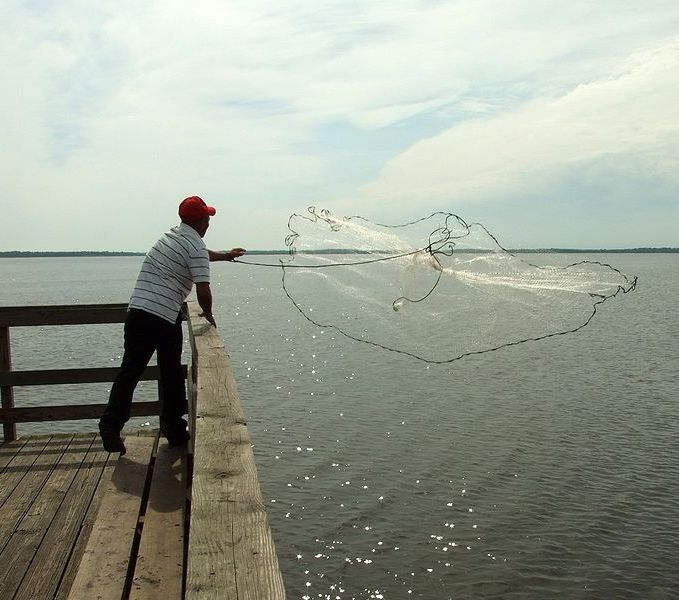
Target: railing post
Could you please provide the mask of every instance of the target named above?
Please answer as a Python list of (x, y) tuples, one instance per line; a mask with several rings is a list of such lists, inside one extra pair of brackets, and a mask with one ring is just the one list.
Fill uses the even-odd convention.
[(187, 368), (186, 385), (188, 408), (189, 430), (191, 436), (192, 444), (195, 437), (196, 414), (197, 398), (197, 390), (196, 386), (197, 378), (197, 363), (198, 359), (194, 333), (192, 323), (189, 314), (189, 308), (185, 302), (183, 309), (186, 316), (187, 327), (191, 350), (191, 361)]
[[(9, 326), (0, 326), (0, 371), (11, 371), (11, 355)], [(1, 405), (3, 409), (9, 409), (14, 408), (14, 399), (12, 386), (0, 386)], [(16, 440), (16, 427), (15, 423), (3, 423), (3, 433), (5, 442)]]

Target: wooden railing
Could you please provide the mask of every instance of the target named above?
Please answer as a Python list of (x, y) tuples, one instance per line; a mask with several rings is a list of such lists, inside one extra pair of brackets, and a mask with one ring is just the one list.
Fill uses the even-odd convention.
[[(211, 598), (285, 600), (285, 590), (258, 480), (252, 442), (224, 343), (217, 330), (201, 316), (198, 303), (188, 302), (188, 329), (192, 350), (190, 375), (187, 379), (191, 441), (187, 450), (186, 518), (188, 522), (186, 543), (186, 600), (204, 600)], [(50, 370), (16, 371), (11, 369), (10, 328), (20, 326), (119, 323), (125, 320), (126, 305), (112, 305), (19, 307), (0, 308), (0, 387), (2, 391), (0, 418), (4, 428), (5, 442), (16, 438), (15, 424), (20, 422), (98, 418), (106, 404), (51, 406), (24, 408), (14, 407), (13, 386), (113, 381), (118, 368), (82, 368)], [(132, 402), (132, 414), (138, 416), (159, 414), (159, 401), (149, 402)], [(148, 367), (143, 379), (158, 379), (158, 367)], [(174, 561), (178, 557), (171, 555), (167, 558)]]
[(232, 600), (285, 600), (285, 589), (258, 479), (252, 441), (246, 423), (246, 419), (225, 345), (217, 329), (200, 316), (200, 308), (196, 302), (188, 302), (189, 330), (192, 346), (192, 377), (188, 378), (191, 402), (189, 407), (193, 446), (190, 513), (191, 513), (185, 600), (227, 599)]
[[(57, 405), (30, 407), (14, 407), (14, 387), (21, 386), (113, 382), (120, 367), (106, 367), (28, 370), (18, 371), (12, 370), (10, 331), (11, 327), (120, 323), (124, 322), (127, 309), (127, 304), (99, 304), (91, 305), (0, 307), (0, 393), (1, 397), (0, 422), (3, 426), (4, 441), (16, 440), (16, 423), (47, 421), (90, 419), (100, 417), (107, 404)], [(131, 416), (154, 416), (160, 414), (160, 401), (132, 402)], [(143, 380), (159, 380), (159, 370), (157, 366), (148, 366), (142, 377)], [(185, 376), (188, 371), (183, 365)]]

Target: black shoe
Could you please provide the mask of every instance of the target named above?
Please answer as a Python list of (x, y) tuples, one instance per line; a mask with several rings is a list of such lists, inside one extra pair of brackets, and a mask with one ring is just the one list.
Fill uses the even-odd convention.
[(162, 435), (167, 438), (169, 446), (180, 446), (186, 444), (190, 438), (187, 428), (187, 422), (183, 418), (175, 419), (161, 418), (160, 428)]
[(190, 435), (188, 431), (184, 430), (185, 431), (178, 431), (171, 434), (164, 434), (167, 439), (169, 446), (181, 446), (187, 443), (190, 439)]
[(120, 453), (121, 456), (126, 453), (126, 448), (119, 432), (115, 430), (100, 425), (100, 435), (102, 439), (104, 449), (110, 453)]

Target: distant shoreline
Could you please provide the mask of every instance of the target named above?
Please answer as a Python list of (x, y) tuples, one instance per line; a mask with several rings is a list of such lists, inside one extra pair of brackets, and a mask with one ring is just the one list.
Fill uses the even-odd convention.
[[(679, 247), (643, 247), (639, 248), (609, 249), (553, 248), (543, 248), (509, 249), (510, 253), (521, 254), (527, 253), (534, 254), (548, 254), (617, 253), (636, 253), (640, 254), (657, 253), (679, 253)], [(46, 258), (53, 257), (110, 257), (133, 256), (144, 256), (145, 252), (111, 251), (0, 251), (0, 258)], [(299, 251), (300, 254), (369, 254), (365, 251), (346, 249), (330, 249), (314, 251)], [(288, 250), (249, 250), (247, 255), (284, 255), (289, 254)], [(476, 250), (468, 249), (455, 251), (459, 253), (490, 252), (487, 250)]]

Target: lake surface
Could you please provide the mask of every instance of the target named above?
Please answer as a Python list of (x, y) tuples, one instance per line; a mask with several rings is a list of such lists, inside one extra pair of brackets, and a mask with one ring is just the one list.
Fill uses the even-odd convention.
[[(218, 262), (212, 266), (216, 322), (229, 349), (255, 448), (260, 477), (289, 598), (480, 599), (667, 599), (679, 597), (679, 413), (679, 321), (675, 305), (679, 292), (679, 254), (617, 254), (592, 256), (640, 278), (637, 291), (602, 306), (596, 319), (581, 332), (464, 359), (446, 366), (433, 366), (351, 341), (305, 322), (281, 291), (280, 270)], [(127, 302), (143, 257), (0, 259), (0, 305)], [(122, 351), (122, 325), (12, 329), (13, 360), (16, 369), (117, 365)], [(107, 385), (16, 388), (17, 404), (106, 401)], [(20, 433), (93, 427), (91, 422), (20, 426)], [(155, 385), (141, 384), (138, 399), (153, 399)], [(145, 426), (148, 420), (135, 419), (129, 428)], [(531, 259), (550, 262), (548, 255)]]

